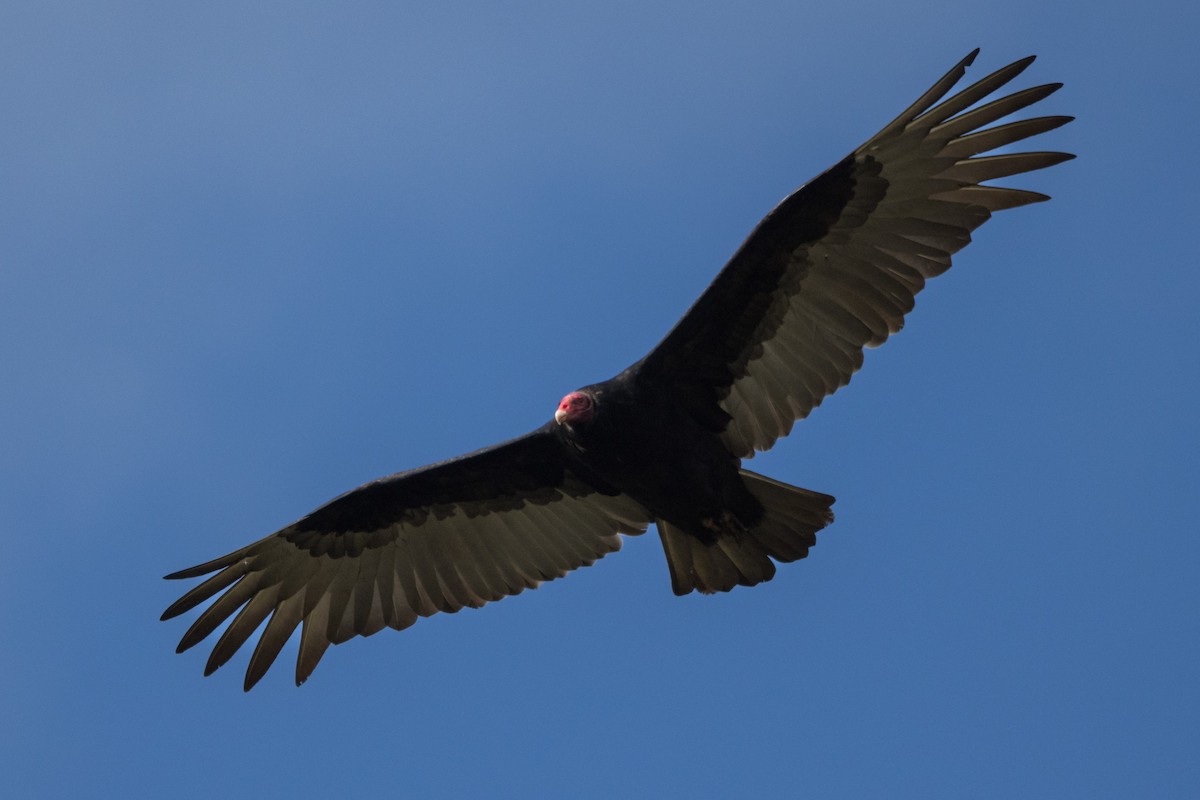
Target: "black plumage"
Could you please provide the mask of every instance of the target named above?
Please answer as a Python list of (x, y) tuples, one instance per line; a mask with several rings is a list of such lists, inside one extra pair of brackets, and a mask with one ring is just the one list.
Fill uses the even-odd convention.
[(620, 534), (635, 535), (657, 524), (675, 593), (724, 591), (769, 580), (780, 564), (803, 558), (832, 517), (833, 498), (743, 470), (741, 460), (770, 447), (860, 368), (864, 346), (877, 346), (899, 330), (925, 280), (940, 274), (992, 212), (1048, 199), (1031, 191), (980, 185), (985, 181), (1047, 167), (1072, 157), (1049, 151), (979, 155), (1056, 128), (1070, 117), (1039, 117), (986, 128), (991, 123), (1050, 95), (1059, 85), (1036, 86), (977, 106), (1028, 66), (1032, 57), (1003, 68), (943, 101), (977, 53), (972, 53), (867, 143), (788, 197), (764, 218), (705, 292), (655, 349), (616, 378), (567, 394), (553, 420), (525, 436), (448, 461), (373, 481), (334, 500), (263, 540), (167, 578), (209, 577), (167, 609), (164, 620), (213, 600), (183, 636), (178, 650), (187, 650), (231, 619), (207, 660), (206, 675), (225, 663), (266, 620), (246, 673), (246, 690), (260, 679), (298, 626), (302, 629), (295, 681), (306, 680), (329, 645), (388, 628), (403, 629), (422, 616), (480, 606), (583, 567), (620, 547)]

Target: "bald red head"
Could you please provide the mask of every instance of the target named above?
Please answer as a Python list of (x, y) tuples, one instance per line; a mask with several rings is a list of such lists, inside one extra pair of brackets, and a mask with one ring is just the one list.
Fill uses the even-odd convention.
[(555, 414), (555, 419), (558, 424), (573, 425), (590, 421), (594, 413), (594, 400), (588, 393), (576, 391), (568, 394), (561, 399)]

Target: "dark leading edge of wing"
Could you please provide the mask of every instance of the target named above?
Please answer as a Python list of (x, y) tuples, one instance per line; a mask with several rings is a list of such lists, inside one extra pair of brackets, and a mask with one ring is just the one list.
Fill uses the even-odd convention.
[(743, 458), (770, 447), (827, 396), (846, 384), (862, 364), (864, 347), (877, 346), (900, 329), (925, 281), (949, 268), (951, 255), (970, 242), (970, 233), (997, 211), (1048, 199), (1046, 195), (980, 183), (1057, 164), (1074, 156), (1053, 152), (979, 155), (1061, 126), (1073, 118), (1062, 116), (1035, 117), (985, 129), (986, 125), (1047, 97), (1062, 85), (1050, 84), (1019, 91), (967, 111), (1021, 73), (1034, 60), (1031, 56), (999, 70), (938, 104), (965, 72), (979, 50), (966, 57), (893, 122), (836, 165), (788, 197), (763, 220), (695, 304), (639, 366), (643, 378), (674, 384), (679, 403), (721, 435), (733, 454)]
[(196, 645), (233, 616), (215, 645), (205, 668), (206, 676), (224, 664), (270, 616), (246, 670), (246, 691), (264, 675), (296, 628), (303, 625), (295, 679), (301, 684), (313, 671), (328, 646), (389, 627), (403, 630), (422, 616), (480, 606), (566, 574), (620, 548), (619, 533), (638, 534), (649, 524), (638, 504), (618, 494), (597, 492), (595, 478), (585, 482), (565, 464), (550, 424), (529, 435), (452, 460), (374, 481), (347, 493), (273, 535), (216, 560), (168, 575), (168, 579), (199, 577), (216, 572), (169, 607), (161, 618), (170, 619), (220, 595), (195, 621), (180, 641), (178, 653)]
[[(768, 448), (860, 368), (863, 347), (878, 345), (899, 329), (926, 280), (950, 267), (950, 259), (992, 212), (1046, 199), (1033, 192), (980, 185), (986, 181), (1046, 167), (1072, 157), (1061, 153), (982, 154), (1060, 126), (1071, 118), (1054, 115), (984, 127), (1053, 93), (1057, 83), (1020, 91), (972, 108), (1020, 73), (1033, 59), (1019, 61), (942, 101), (976, 55), (969, 55), (896, 120), (838, 164), (784, 200), (765, 218), (675, 328), (635, 369), (639, 380), (656, 380), (672, 390), (678, 405), (706, 423), (738, 458)], [(297, 627), (302, 627), (295, 680), (304, 682), (329, 645), (391, 627), (401, 630), (421, 616), (475, 607), (565, 574), (619, 548), (621, 533), (640, 534), (650, 522), (640, 505), (574, 469), (556, 446), (552, 424), (524, 437), (461, 458), (375, 481), (348, 493), (279, 532), (221, 558), (168, 576), (175, 579), (211, 575), (165, 611), (166, 620), (213, 600), (182, 637), (180, 652), (198, 643), (232, 618), (207, 659), (206, 675), (223, 665), (266, 620), (246, 673), (247, 690), (260, 679)]]

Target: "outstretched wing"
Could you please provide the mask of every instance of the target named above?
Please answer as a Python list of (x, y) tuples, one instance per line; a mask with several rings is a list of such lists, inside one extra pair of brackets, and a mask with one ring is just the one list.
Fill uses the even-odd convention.
[(989, 124), (1053, 94), (1062, 84), (1035, 86), (974, 107), (1009, 82), (1034, 60), (1031, 56), (999, 70), (940, 103), (977, 55), (976, 49), (894, 121), (831, 169), (790, 195), (763, 220), (695, 304), (638, 367), (640, 377), (670, 386), (680, 405), (720, 434), (732, 454), (745, 458), (769, 448), (826, 397), (847, 383), (863, 362), (863, 347), (879, 345), (900, 329), (925, 281), (951, 267), (951, 255), (970, 242), (970, 233), (997, 211), (1048, 199), (1045, 195), (1017, 189), (983, 186), (983, 182), (1054, 165), (1073, 157), (1064, 153), (1036, 152), (979, 155), (1055, 128), (1071, 120), (1063, 115), (1031, 118), (984, 129)]
[(384, 627), (404, 629), (421, 616), (479, 606), (562, 576), (621, 547), (620, 534), (644, 533), (650, 519), (638, 503), (593, 479), (587, 479), (566, 462), (551, 424), (524, 437), (456, 459), (371, 482), (342, 496), (274, 534), (226, 556), (167, 576), (168, 580), (214, 574), (168, 608), (161, 618), (170, 619), (220, 595), (195, 621), (179, 643), (178, 653), (200, 642), (236, 613), (215, 645), (205, 668), (206, 676), (224, 664), (269, 616), (246, 671), (246, 691), (263, 676), (297, 627), (303, 625), (295, 676), (298, 685), (308, 678), (329, 645), (376, 633)]

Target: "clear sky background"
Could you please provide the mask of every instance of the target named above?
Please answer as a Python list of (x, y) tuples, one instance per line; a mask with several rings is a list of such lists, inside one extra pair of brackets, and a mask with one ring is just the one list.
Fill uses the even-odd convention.
[[(534, 3), (9, 3), (0, 10), (0, 777), (6, 797), (996, 797), (1200, 797), (1196, 392), (1198, 61), (1196, 11), (1181, 3), (742, 2)], [(838, 519), (806, 561), (781, 568), (773, 583), (721, 596), (674, 598), (656, 534), (635, 539), (596, 566), (501, 603), (335, 647), (303, 689), (291, 685), (295, 642), (251, 695), (240, 690), (248, 652), (204, 680), (205, 648), (173, 655), (188, 620), (157, 621), (185, 586), (159, 578), (263, 536), (358, 483), (515, 436), (544, 422), (566, 390), (613, 375), (656, 343), (773, 203), (868, 138), (974, 46), (983, 47), (974, 78), (1031, 52), (1041, 57), (1018, 83), (1067, 82), (1038, 112), (1079, 116), (1039, 146), (1076, 152), (1079, 160), (1012, 183), (1054, 195), (1052, 203), (1001, 214), (925, 293), (903, 334), (868, 356), (856, 380), (752, 467), (838, 497)]]

